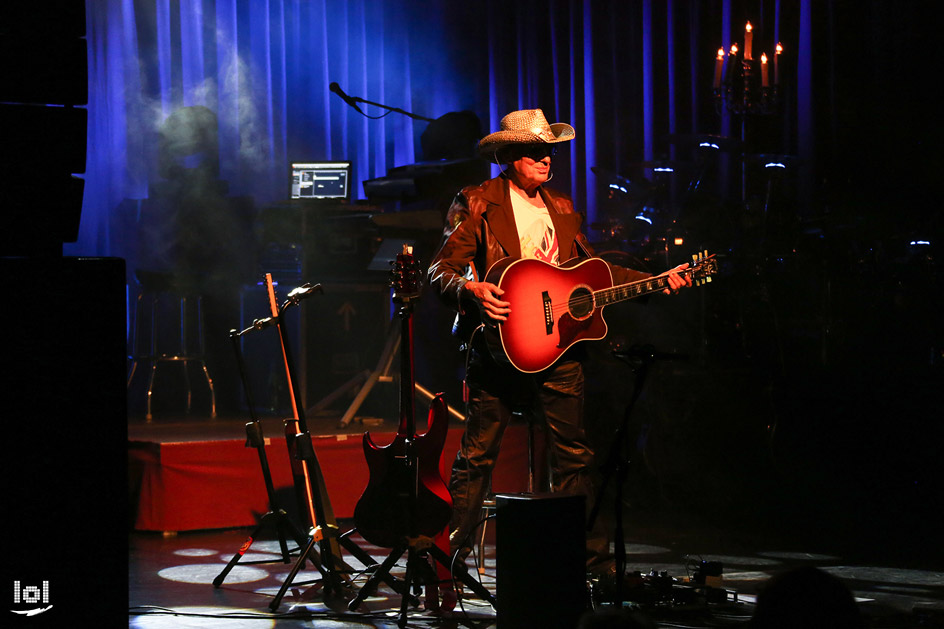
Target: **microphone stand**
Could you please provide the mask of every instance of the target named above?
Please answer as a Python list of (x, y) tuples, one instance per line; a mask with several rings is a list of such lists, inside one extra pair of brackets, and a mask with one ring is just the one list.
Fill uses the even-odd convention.
[(611, 478), (615, 476), (616, 482), (616, 494), (614, 502), (615, 518), (614, 547), (616, 579), (615, 599), (614, 604), (622, 607), (623, 599), (623, 579), (626, 563), (623, 521), (623, 497), (625, 481), (629, 460), (623, 456), (622, 449), (632, 411), (642, 392), (651, 365), (657, 360), (668, 360), (682, 358), (680, 355), (657, 352), (652, 345), (641, 346), (635, 345), (627, 350), (619, 347), (614, 348), (613, 355), (627, 363), (635, 371), (636, 375), (632, 396), (627, 406), (620, 424), (613, 439), (603, 470), (604, 475), (596, 496), (594, 506), (588, 518), (587, 531), (592, 530), (601, 507), (602, 499)]
[[(356, 109), (366, 117), (373, 118), (360, 110), (355, 103), (361, 103), (378, 107), (388, 110), (390, 112), (394, 112), (402, 114), (414, 119), (430, 122), (435, 121), (433, 119), (415, 114), (402, 109), (366, 100), (356, 96), (351, 96), (341, 91), (339, 87), (335, 91), (343, 100)], [(333, 88), (337, 84), (332, 84)]]

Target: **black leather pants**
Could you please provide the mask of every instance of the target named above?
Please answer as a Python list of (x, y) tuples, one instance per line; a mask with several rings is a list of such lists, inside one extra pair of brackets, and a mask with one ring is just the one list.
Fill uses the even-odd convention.
[[(508, 366), (498, 364), (485, 352), (472, 352), (467, 377), (469, 392), (466, 427), (451, 472), (450, 489), (454, 503), (454, 511), (450, 526), (452, 550), (463, 548), (459, 556), (465, 557), (470, 549), (475, 526), (481, 518), (483, 501), (490, 486), (491, 475), (498, 458), (505, 429), (514, 412), (532, 412), (535, 421), (544, 420), (547, 440), (551, 490), (585, 495), (588, 514), (595, 497), (590, 473), (594, 454), (584, 431), (584, 377), (581, 363), (575, 360), (562, 360), (540, 374), (523, 374)], [(609, 544), (604, 527), (598, 523), (587, 538), (588, 570), (594, 570), (609, 559)]]

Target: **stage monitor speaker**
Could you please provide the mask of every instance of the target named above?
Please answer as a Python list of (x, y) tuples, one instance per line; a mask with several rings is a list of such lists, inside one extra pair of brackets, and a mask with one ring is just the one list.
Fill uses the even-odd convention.
[(496, 499), (497, 625), (500, 629), (532, 627), (573, 629), (586, 609), (585, 497), (577, 495), (549, 494), (497, 494)]

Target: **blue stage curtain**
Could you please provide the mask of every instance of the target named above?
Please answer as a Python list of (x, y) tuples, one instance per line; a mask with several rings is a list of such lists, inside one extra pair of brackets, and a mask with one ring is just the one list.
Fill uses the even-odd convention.
[[(286, 198), (288, 162), (303, 159), (342, 159), (354, 162), (355, 198), (363, 197), (361, 182), (422, 159), (419, 138), (427, 122), (363, 104), (364, 117), (327, 89), (335, 81), (346, 93), (433, 119), (452, 111), (471, 110), (480, 117), (484, 133), (497, 130), (502, 116), (513, 109), (542, 107), (551, 122), (566, 121), (577, 129), (577, 139), (556, 158), (554, 186), (571, 194), (591, 223), (597, 218), (600, 184), (591, 167), (621, 172), (634, 162), (670, 155), (669, 133), (737, 133), (737, 126), (714, 111), (711, 90), (714, 52), (742, 35), (741, 10), (732, 10), (732, 0), (600, 1), (558, 0), (485, 1), (472, 3), (346, 0), (88, 0), (89, 112), (87, 181), (79, 241), (66, 246), (67, 255), (121, 255), (130, 244), (119, 226), (130, 219), (118, 209), (123, 199), (147, 199), (150, 186), (161, 179), (157, 166), (157, 131), (170, 114), (183, 107), (204, 106), (218, 116), (219, 174), (233, 195), (250, 195), (259, 206)], [(757, 2), (768, 10), (767, 49), (772, 43), (775, 11), (779, 20), (780, 0)], [(797, 41), (797, 32), (782, 33), (785, 45)], [(796, 146), (780, 146), (778, 152), (795, 152)], [(790, 2), (791, 15), (800, 11)]]

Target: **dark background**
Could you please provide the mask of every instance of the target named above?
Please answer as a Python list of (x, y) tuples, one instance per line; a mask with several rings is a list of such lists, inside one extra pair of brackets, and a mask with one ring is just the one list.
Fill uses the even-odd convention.
[[(588, 236), (608, 257), (658, 272), (702, 248), (718, 255), (722, 271), (710, 286), (608, 309), (611, 335), (591, 348), (589, 413), (592, 437), (604, 452), (629, 398), (632, 370), (609, 354), (611, 343), (648, 343), (679, 358), (656, 364), (630, 420), (631, 503), (642, 508), (689, 511), (708, 519), (754, 517), (759, 527), (791, 526), (806, 533), (846, 535), (850, 544), (888, 545), (891, 555), (928, 532), (941, 505), (940, 417), (944, 342), (941, 330), (941, 128), (935, 86), (940, 80), (939, 9), (934, 2), (769, 1), (436, 3), (422, 11), (395, 3), (276, 3), (267, 23), (245, 7), (234, 11), (206, 2), (88, 2), (59, 4), (50, 14), (5, 8), (2, 97), (3, 220), (4, 278), (18, 288), (2, 298), (4, 359), (11, 374), (0, 405), (10, 427), (5, 452), (19, 476), (8, 481), (19, 556), (9, 564), (26, 581), (50, 574), (62, 584), (91, 553), (105, 573), (124, 574), (122, 498), (126, 412), (121, 341), (129, 331), (125, 295), (136, 291), (135, 269), (151, 267), (197, 283), (208, 301), (208, 363), (218, 385), (221, 414), (245, 413), (225, 331), (266, 312), (251, 296), (277, 242), (263, 218), (285, 209), (282, 177), (291, 158), (353, 159), (357, 183), (424, 159), (421, 136), (427, 124), (395, 114), (378, 121), (364, 118), (326, 90), (335, 79), (351, 93), (436, 117), (451, 111), (473, 111), (486, 134), (511, 109), (543, 107), (550, 120), (574, 123), (578, 137), (555, 161), (555, 186), (570, 193), (587, 214)], [(385, 273), (365, 270), (383, 239), (416, 239), (419, 259), (429, 261), (438, 240), (436, 215), (471, 174), (465, 171), (416, 199), (367, 198), (359, 184), (351, 205), (298, 225), (300, 212), (278, 214), (304, 250), (302, 268), (286, 273), (282, 285), (322, 281), (332, 294), (308, 307), (306, 360), (311, 402), (354, 370), (374, 367), (386, 318)], [(775, 31), (784, 45), (779, 106), (743, 121), (712, 99), (713, 52), (741, 39), (747, 18), (755, 25), (754, 53), (771, 50)], [(451, 316), (429, 296), (417, 311), (417, 380), (457, 404), (461, 358), (447, 332)], [(745, 142), (706, 156), (691, 140), (707, 133)], [(226, 55), (243, 60), (238, 88), (224, 88)], [(627, 194), (612, 196), (597, 168), (631, 183)], [(347, 302), (366, 315), (345, 330), (335, 315)], [(324, 25), (340, 26), (321, 38), (277, 25)], [(195, 98), (194, 58), (215, 86)], [(56, 72), (23, 61), (50, 50)], [(667, 177), (648, 170), (659, 159), (671, 160), (677, 172)], [(647, 210), (654, 218), (647, 243), (635, 216)], [(126, 406), (132, 417), (140, 413), (139, 392), (131, 388)], [(761, 168), (772, 155), (787, 165), (782, 172)], [(433, 228), (422, 221), (416, 210), (433, 211)], [(76, 264), (77, 257), (96, 257), (106, 262)], [(37, 24), (79, 24), (44, 31)], [(377, 224), (380, 213), (404, 220)], [(382, 415), (389, 399), (368, 410)], [(681, 247), (661, 243), (683, 235)]]

